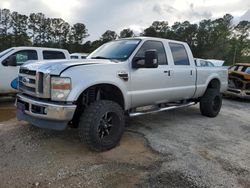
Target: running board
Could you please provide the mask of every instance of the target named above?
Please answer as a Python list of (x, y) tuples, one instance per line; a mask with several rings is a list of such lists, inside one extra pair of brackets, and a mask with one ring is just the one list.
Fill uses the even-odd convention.
[(135, 112), (129, 113), (130, 118), (131, 117), (135, 117), (137, 116), (144, 115), (154, 113), (165, 111), (168, 111), (169, 110), (181, 108), (191, 106), (196, 104), (196, 102), (189, 102), (191, 103), (187, 103), (182, 105), (177, 105), (161, 108), (160, 108), (156, 110), (149, 111), (143, 112)]

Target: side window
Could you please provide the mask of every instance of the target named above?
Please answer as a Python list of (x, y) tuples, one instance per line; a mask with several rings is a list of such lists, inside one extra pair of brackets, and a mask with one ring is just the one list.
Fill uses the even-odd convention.
[(200, 65), (201, 67), (205, 67), (206, 65), (206, 61), (202, 60), (200, 60)]
[(78, 56), (70, 56), (71, 59), (78, 59)]
[(145, 56), (145, 52), (148, 50), (156, 50), (158, 54), (158, 61), (159, 65), (167, 65), (167, 60), (165, 50), (163, 45), (162, 42), (156, 41), (146, 41), (141, 47), (135, 56), (136, 57), (144, 58)]
[(43, 58), (47, 60), (58, 59), (66, 59), (66, 58), (63, 52), (57, 51), (50, 51), (48, 50), (46, 51), (47, 50), (43, 51)]
[(19, 51), (13, 54), (14, 56), (15, 54), (16, 58), (17, 66), (19, 66), (23, 64), (25, 62), (29, 60), (38, 60), (38, 56), (36, 51), (34, 50), (22, 50), (20, 51)]
[(245, 70), (245, 72), (250, 74), (250, 67), (246, 67), (248, 68)]
[(185, 45), (174, 43), (169, 43), (171, 51), (173, 56), (174, 64), (177, 65), (190, 65), (190, 64), (186, 50), (184, 46)]
[(214, 67), (214, 64), (212, 62), (208, 61), (207, 62), (209, 67)]

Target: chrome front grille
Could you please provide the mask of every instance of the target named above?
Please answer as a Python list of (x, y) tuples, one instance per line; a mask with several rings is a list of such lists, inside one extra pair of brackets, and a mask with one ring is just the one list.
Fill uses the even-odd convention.
[(25, 93), (29, 95), (41, 98), (49, 98), (50, 96), (49, 87), (50, 89), (50, 78), (48, 74), (40, 73), (42, 72), (37, 72), (33, 70), (29, 70), (21, 68), (19, 72), (18, 83), (19, 91), (23, 93)]

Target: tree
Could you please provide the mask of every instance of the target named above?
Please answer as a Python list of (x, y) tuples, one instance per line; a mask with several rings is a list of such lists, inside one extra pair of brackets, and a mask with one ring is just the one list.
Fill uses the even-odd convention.
[(51, 33), (52, 28), (51, 27), (51, 20), (50, 18), (46, 18), (44, 14), (42, 13), (36, 13), (38, 14), (32, 13), (29, 17), (29, 27), (30, 33), (33, 43), (33, 45), (38, 46), (44, 46), (49, 45), (49, 42), (51, 39), (52, 38)]
[(128, 28), (127, 29), (123, 29), (120, 33), (120, 36), (118, 37), (123, 38), (134, 37), (135, 35), (133, 31), (134, 30), (132, 30)]
[(1, 40), (0, 47), (0, 51), (4, 49), (8, 48), (12, 46), (12, 36), (13, 35), (9, 34), (11, 26), (11, 15), (10, 10), (6, 9), (0, 9), (0, 42)]
[(17, 12), (13, 12), (11, 15), (11, 26), (13, 30), (14, 40), (16, 46), (25, 45), (30, 45), (30, 43), (29, 38), (27, 34), (28, 24), (28, 17), (25, 15), (20, 14)]
[(164, 21), (154, 21), (151, 26), (145, 29), (142, 34), (143, 36), (158, 37), (162, 38), (166, 38), (167, 34), (169, 30), (168, 22)]
[(104, 33), (103, 33), (100, 39), (102, 42), (103, 43), (109, 42), (110, 41), (115, 40), (119, 37), (118, 36), (115, 31), (108, 30)]
[(171, 39), (174, 39), (187, 42), (190, 46), (191, 48), (195, 45), (196, 41), (197, 28), (198, 28), (197, 24), (192, 24), (188, 21), (183, 21), (185, 22), (176, 22), (172, 25), (171, 30), (168, 35)]
[(232, 40), (233, 41), (232, 46), (233, 46), (231, 51), (235, 51), (234, 52), (233, 62), (250, 62), (250, 38), (249, 40), (250, 32), (250, 22), (248, 21), (240, 21), (234, 28), (234, 36)]
[(220, 59), (225, 60), (228, 64), (233, 61), (232, 60), (231, 56), (230, 58), (232, 45), (231, 43), (232, 33), (232, 23), (231, 23), (233, 18), (231, 15), (227, 14), (222, 18), (220, 18), (213, 20), (204, 20), (199, 23), (199, 25), (197, 35), (197, 42), (196, 51), (197, 56), (204, 58), (209, 58)]
[(88, 34), (88, 30), (87, 30), (85, 25), (81, 23), (76, 23), (76, 25), (75, 23), (71, 29), (73, 41), (76, 44), (82, 44), (83, 40), (88, 36), (89, 36)]
[(11, 14), (9, 9), (0, 9), (0, 34), (2, 34), (7, 35), (8, 31), (11, 27)]

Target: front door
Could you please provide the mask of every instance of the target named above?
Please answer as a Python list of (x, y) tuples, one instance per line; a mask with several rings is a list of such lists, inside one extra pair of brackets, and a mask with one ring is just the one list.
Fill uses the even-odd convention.
[(21, 50), (19, 51), (14, 53), (5, 58), (2, 62), (6, 60), (8, 60), (11, 56), (15, 56), (16, 58), (17, 65), (15, 66), (4, 66), (3, 63), (2, 63), (0, 72), (1, 84), (0, 92), (5, 93), (9, 93), (16, 92), (18, 82), (18, 78), (19, 68), (23, 63), (29, 60), (38, 60), (37, 50)]
[(167, 101), (167, 97), (169, 93), (168, 85), (171, 80), (169, 73), (169, 67), (167, 61), (165, 49), (163, 43), (159, 41), (146, 41), (141, 47), (136, 54), (135, 58), (143, 59), (147, 50), (156, 50), (158, 54), (158, 64), (159, 64), (158, 68), (142, 68), (132, 69), (130, 75), (131, 75), (130, 90), (129, 92), (132, 98), (132, 107), (137, 107), (142, 106), (162, 103)]

